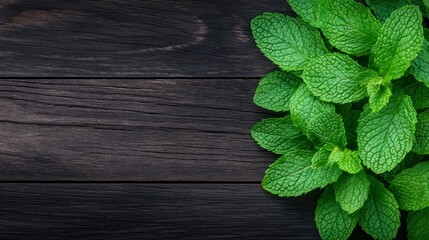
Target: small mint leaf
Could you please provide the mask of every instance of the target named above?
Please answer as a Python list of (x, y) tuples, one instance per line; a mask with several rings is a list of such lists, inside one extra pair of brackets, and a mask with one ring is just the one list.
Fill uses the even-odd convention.
[(335, 193), (335, 198), (342, 208), (350, 214), (354, 213), (362, 207), (367, 199), (370, 185), (370, 182), (367, 177), (363, 170), (358, 172), (359, 173), (353, 174), (343, 173), (339, 178), (334, 185)]

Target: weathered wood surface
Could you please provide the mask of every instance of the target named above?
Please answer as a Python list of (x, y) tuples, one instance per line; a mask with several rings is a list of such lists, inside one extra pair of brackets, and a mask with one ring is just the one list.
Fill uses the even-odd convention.
[(98, 1), (68, 0), (5, 0), (0, 2), (0, 77), (68, 77), (72, 76), (87, 77), (111, 76), (164, 77), (248, 77), (261, 76), (274, 67), (258, 51), (251, 37), (249, 23), (252, 18), (266, 11), (291, 11), (284, 0), (260, 0), (256, 1), (238, 0), (202, 1), (190, 0), (181, 1), (169, 0), (153, 0), (149, 1), (129, 0), (102, 0)]
[(252, 124), (269, 115), (252, 104), (252, 96), (257, 84), (257, 79), (98, 79), (61, 79), (57, 80), (27, 79), (1, 79), (0, 84), (0, 155), (1, 161), (0, 180), (7, 181), (26, 180), (135, 181), (260, 181), (267, 166), (276, 157), (260, 149), (251, 138), (250, 131)]

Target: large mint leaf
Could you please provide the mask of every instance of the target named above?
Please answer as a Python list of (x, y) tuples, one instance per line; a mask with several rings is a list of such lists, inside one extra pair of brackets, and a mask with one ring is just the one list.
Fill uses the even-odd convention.
[(308, 63), (314, 58), (327, 53), (327, 50), (318, 31), (307, 24), (297, 19), (277, 13), (266, 13), (253, 19), (251, 25), (253, 35), (258, 46), (265, 56), (278, 65), (284, 70), (290, 71), (295, 70), (303, 70)]
[(331, 44), (340, 50), (349, 54), (360, 56), (369, 54), (372, 47), (376, 42), (379, 33), (381, 28), (381, 25), (371, 13), (369, 9), (358, 3), (353, 0), (315, 0), (318, 5), (318, 15), (320, 18), (322, 31), (329, 40)]
[(407, 83), (407, 84), (403, 87), (404, 90), (412, 99), (414, 107), (417, 109), (429, 108), (429, 88), (424, 85), (425, 84), (418, 82)]
[(405, 170), (396, 176), (394, 180), (392, 181), (389, 189), (395, 196), (398, 202), (401, 209), (408, 210), (419, 210), (429, 206), (429, 161), (419, 163), (412, 168)]
[(427, 111), (418, 114), (417, 119), (416, 129), (415, 136), (415, 140), (412, 151), (419, 154), (429, 154), (429, 110), (425, 110)]
[(305, 150), (311, 148), (312, 144), (302, 132), (294, 126), (289, 116), (287, 116), (283, 118), (271, 118), (265, 119), (257, 123), (252, 127), (251, 132), (252, 136), (261, 147), (268, 150), (278, 154), (283, 154), (293, 149), (301, 149)]
[(428, 238), (429, 234), (429, 207), (418, 211), (410, 212), (408, 214), (407, 221), (408, 239), (411, 240), (425, 240)]
[(423, 49), (419, 52), (418, 56), (414, 59), (411, 65), (411, 70), (413, 74), (418, 81), (423, 82), (428, 88), (429, 86), (429, 42), (425, 39), (424, 38), (423, 45)]
[(367, 177), (364, 171), (360, 171), (356, 174), (343, 173), (334, 185), (336, 201), (340, 204), (342, 208), (350, 214), (355, 212), (361, 208), (364, 204), (367, 199), (370, 185), (370, 182)]
[(317, 4), (315, 0), (288, 0), (289, 4), (292, 8), (303, 20), (307, 22), (311, 25), (315, 27), (320, 27), (319, 19), (317, 15)]
[(321, 100), (336, 103), (347, 103), (359, 101), (367, 95), (366, 92), (365, 86), (359, 82), (359, 74), (366, 70), (355, 61), (346, 55), (337, 53), (332, 54), (327, 54), (317, 58), (308, 64), (304, 71), (302, 76), (308, 88), (313, 94), (321, 99)]
[(325, 240), (346, 240), (351, 234), (356, 225), (359, 216), (357, 213), (349, 214), (341, 208), (340, 204), (335, 200), (335, 196), (334, 191), (331, 187), (327, 187), (324, 193), (323, 193), (318, 201), (316, 209), (315, 218), (316, 224), (319, 231), (320, 236)]
[(422, 47), (423, 39), (422, 16), (418, 7), (413, 5), (407, 5), (394, 11), (384, 24), (378, 39), (371, 52), (371, 57), (373, 61), (373, 65), (378, 71), (381, 76), (389, 80), (399, 78), (404, 75), (405, 72), (411, 64), (411, 61), (416, 58)]
[(346, 138), (344, 126), (341, 116), (335, 112), (335, 105), (322, 101), (311, 94), (311, 93), (303, 83), (294, 93), (291, 98), (290, 110), (292, 119), (296, 125), (300, 127), (310, 138), (316, 137), (325, 143), (331, 143), (344, 148), (346, 144)]
[(294, 75), (293, 74), (281, 71), (275, 71), (270, 73), (266, 76), (260, 80), (259, 84), (253, 99), (255, 104), (263, 108), (273, 111), (278, 112), (285, 111), (289, 111), (289, 104), (291, 96), (302, 82), (302, 80)]
[(392, 193), (388, 191), (385, 187), (372, 176), (367, 176), (371, 183), (367, 201), (365, 203), (361, 211), (359, 222), (363, 230), (376, 239), (387, 240), (393, 239), (396, 235), (400, 224), (400, 213), (398, 205)]
[(360, 118), (357, 131), (358, 137), (358, 141), (359, 155), (365, 165), (377, 173), (381, 173), (393, 169), (405, 156), (411, 150), (414, 137), (415, 125), (417, 121), (416, 112), (412, 104), (410, 97), (406, 95), (394, 95), (390, 98), (390, 102), (382, 109), (378, 112), (374, 113), (368, 105), (365, 106)]
[(393, 11), (397, 9), (406, 5), (411, 4), (409, 0), (387, 0), (389, 1), (383, 0), (366, 0), (366, 2), (370, 8), (372, 10), (373, 10), (378, 19), (383, 23), (386, 21)]
[(311, 151), (291, 151), (275, 161), (268, 169), (262, 182), (263, 188), (270, 193), (278, 195), (282, 197), (298, 196), (313, 190), (317, 188), (321, 188), (337, 180), (341, 173), (341, 170), (336, 166), (322, 166), (315, 168), (311, 167), (312, 163), (311, 161), (315, 152)]

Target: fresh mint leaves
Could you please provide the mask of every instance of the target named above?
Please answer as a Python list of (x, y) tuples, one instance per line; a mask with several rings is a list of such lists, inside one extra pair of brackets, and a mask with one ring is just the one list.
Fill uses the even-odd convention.
[(408, 238), (413, 239), (425, 239), (429, 234), (429, 162), (425, 156), (429, 151), (429, 31), (423, 23), (429, 12), (429, 0), (367, 0), (365, 5), (353, 0), (287, 0), (299, 17), (293, 17), (278, 13), (265, 13), (252, 20), (251, 27), (256, 43), (264, 55), (281, 68), (261, 79), (254, 97), (255, 105), (276, 112), (278, 117), (265, 119), (253, 126), (251, 132), (252, 136), (261, 147), (281, 156), (267, 169), (262, 185), (265, 190), (281, 197), (298, 196), (317, 189), (325, 188), (317, 204), (315, 220), (321, 237), (325, 239), (347, 239), (357, 224), (367, 233), (377, 239), (391, 239), (396, 236), (400, 223), (401, 210), (409, 211), (407, 221)]

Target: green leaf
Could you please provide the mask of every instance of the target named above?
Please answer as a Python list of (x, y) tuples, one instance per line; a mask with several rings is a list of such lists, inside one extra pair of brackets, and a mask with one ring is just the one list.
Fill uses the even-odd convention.
[(413, 81), (415, 82), (409, 83), (407, 81), (407, 85), (403, 87), (404, 90), (412, 99), (414, 107), (417, 109), (429, 108), (429, 88), (424, 85), (423, 83), (417, 82)]
[(372, 47), (376, 42), (381, 28), (381, 25), (371, 13), (369, 9), (358, 3), (353, 0), (316, 0), (318, 8), (317, 13), (320, 18), (321, 28), (324, 34), (330, 41), (333, 46), (342, 51), (349, 54), (360, 56), (369, 54)]
[(382, 78), (376, 78), (367, 85), (367, 90), (369, 97), (369, 105), (371, 108), (373, 112), (377, 112), (387, 105), (392, 94), (390, 87), (382, 85)]
[(303, 70), (308, 63), (314, 58), (327, 53), (327, 51), (319, 32), (304, 22), (285, 15), (274, 13), (266, 13), (253, 19), (251, 25), (253, 35), (258, 46), (267, 58), (268, 58), (276, 64), (280, 66), (280, 68), (287, 71), (298, 70)]
[(429, 235), (429, 208), (425, 208), (423, 209), (418, 211), (410, 212), (408, 214), (407, 221), (408, 239), (411, 240), (427, 240), (427, 239)]
[(318, 201), (316, 209), (315, 218), (316, 224), (320, 235), (322, 239), (327, 240), (346, 240), (351, 234), (357, 223), (359, 216), (357, 213), (349, 214), (341, 208), (340, 204), (335, 200), (334, 190), (328, 186)]
[(312, 159), (312, 167), (315, 168), (320, 167), (318, 166), (323, 166), (328, 164), (328, 160), (331, 153), (331, 149), (330, 151), (326, 146), (324, 146), (318, 150), (314, 155)]
[(265, 149), (273, 152), (277, 154), (284, 154), (290, 150), (297, 149), (301, 149), (306, 150), (311, 148), (312, 144), (307, 138), (306, 136), (302, 134), (300, 130), (295, 127), (292, 122), (290, 116), (287, 116), (283, 118), (271, 118), (265, 119), (257, 123), (252, 127), (251, 131), (251, 135), (260, 146)]
[(358, 157), (358, 153), (356, 151), (352, 151), (348, 149), (343, 150), (337, 147), (335, 147), (331, 153), (329, 157), (328, 162), (332, 164), (337, 163), (340, 169), (347, 172), (352, 174), (356, 174), (358, 172), (363, 169), (361, 165), (361, 161)]
[(412, 104), (410, 97), (406, 95), (393, 95), (386, 107), (374, 114), (368, 104), (365, 106), (360, 118), (357, 131), (358, 136), (357, 140), (359, 149), (359, 155), (365, 165), (377, 173), (381, 173), (393, 169), (405, 156), (411, 150), (413, 141), (415, 129), (415, 125), (417, 121), (416, 112)]
[(359, 171), (357, 174), (353, 174), (343, 173), (334, 185), (336, 201), (341, 205), (342, 209), (346, 211), (350, 214), (354, 213), (362, 207), (367, 199), (369, 191), (370, 183), (366, 175), (363, 171)]
[(393, 11), (397, 9), (406, 5), (410, 4), (410, 0), (392, 0), (394, 1), (388, 0), (389, 1), (383, 0), (366, 0), (366, 2), (370, 8), (372, 10), (373, 10), (378, 20), (379, 20), (383, 23), (387, 20)]
[(404, 159), (393, 169), (391, 171), (382, 173), (381, 175), (385, 181), (389, 183), (400, 173), (404, 170), (406, 169), (414, 166), (423, 159), (423, 155), (418, 155), (414, 153), (410, 152), (411, 153), (408, 153)]
[(316, 138), (325, 143), (331, 143), (344, 148), (346, 144), (346, 138), (344, 126), (341, 116), (335, 112), (335, 105), (320, 100), (311, 94), (311, 93), (303, 83), (295, 92), (292, 96), (291, 99), (290, 109), (293, 122), (308, 136), (312, 139)]
[(418, 113), (417, 120), (415, 136), (415, 140), (412, 151), (419, 154), (429, 154), (429, 110), (426, 110), (426, 111), (419, 114)]
[(396, 201), (392, 193), (388, 191), (385, 187), (372, 176), (367, 176), (371, 183), (367, 201), (365, 203), (361, 211), (361, 217), (360, 215), (359, 223), (364, 231), (376, 239), (387, 240), (393, 239), (396, 235), (400, 224), (400, 212)]
[(429, 206), (429, 161), (418, 163), (418, 164), (412, 168), (404, 170), (404, 171), (397, 175), (395, 179), (391, 182), (390, 189), (395, 196), (398, 202), (401, 209), (408, 210), (419, 210)]
[(278, 195), (282, 197), (298, 196), (313, 190), (317, 188), (321, 188), (335, 181), (341, 175), (341, 170), (336, 166), (322, 166), (315, 168), (311, 167), (312, 163), (311, 161), (315, 152), (311, 151), (289, 151), (282, 157), (276, 160), (268, 169), (262, 182), (263, 188), (270, 193)]
[(275, 71), (270, 73), (266, 76), (260, 80), (259, 84), (253, 99), (255, 104), (263, 108), (273, 111), (278, 112), (285, 111), (289, 111), (289, 102), (292, 95), (298, 87), (302, 82), (302, 80), (294, 75), (290, 73), (279, 71)]
[(371, 57), (373, 60), (373, 65), (378, 71), (381, 76), (388, 80), (400, 78), (405, 72), (411, 64), (411, 61), (416, 58), (422, 47), (423, 38), (422, 16), (418, 6), (408, 5), (394, 11), (384, 24), (379, 37), (371, 52)]
[(414, 59), (411, 65), (411, 71), (417, 80), (424, 83), (428, 88), (429, 86), (429, 42), (425, 39), (424, 38), (423, 45), (423, 49), (419, 52), (418, 56)]
[(319, 19), (317, 16), (317, 8), (316, 1), (314, 0), (288, 0), (288, 2), (291, 7), (303, 20), (307, 22), (314, 27), (320, 27)]
[(304, 71), (302, 76), (308, 88), (313, 94), (321, 99), (321, 100), (336, 103), (347, 103), (359, 101), (366, 96), (366, 91), (365, 86), (361, 85), (358, 78), (360, 73), (364, 72), (365, 69), (362, 67), (355, 61), (346, 55), (335, 53), (327, 54), (317, 58), (308, 64)]

